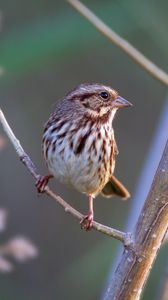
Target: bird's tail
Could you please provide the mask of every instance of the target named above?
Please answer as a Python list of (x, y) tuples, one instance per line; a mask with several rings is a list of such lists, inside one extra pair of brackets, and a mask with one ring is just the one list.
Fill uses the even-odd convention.
[(129, 192), (119, 180), (113, 175), (112, 176), (109, 181), (104, 187), (101, 193), (102, 193), (103, 196), (108, 198), (116, 195), (121, 197), (124, 200), (128, 199), (130, 197), (130, 193)]

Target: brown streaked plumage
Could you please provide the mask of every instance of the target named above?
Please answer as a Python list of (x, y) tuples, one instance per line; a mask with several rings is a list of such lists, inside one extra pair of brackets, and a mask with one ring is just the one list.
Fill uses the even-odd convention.
[(93, 199), (100, 193), (106, 197), (110, 197), (116, 194), (126, 200), (130, 195), (126, 188), (122, 184), (113, 174), (115, 166), (115, 158), (118, 153), (117, 145), (116, 145), (112, 123), (114, 117), (117, 110), (122, 107), (132, 106), (131, 104), (123, 98), (112, 88), (101, 84), (81, 84), (76, 88), (65, 96), (59, 103), (49, 119), (45, 126), (43, 137), (43, 152), (50, 174), (49, 176), (41, 177), (36, 184), (39, 192), (42, 192), (49, 179), (53, 177), (85, 194), (89, 197), (89, 212), (81, 221), (81, 227), (88, 230), (92, 227), (93, 217)]

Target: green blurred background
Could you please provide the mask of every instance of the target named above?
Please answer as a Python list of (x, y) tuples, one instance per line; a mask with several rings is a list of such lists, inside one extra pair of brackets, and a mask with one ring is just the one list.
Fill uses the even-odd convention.
[[(159, 119), (160, 113), (165, 101), (166, 89), (163, 85), (152, 78), (125, 54), (99, 33), (65, 1), (51, 0), (45, 1), (1, 0), (0, 5), (1, 14), (0, 63), (4, 71), (0, 79), (0, 104), (7, 118), (26, 151), (36, 164), (43, 175), (47, 173), (41, 152), (41, 142), (43, 126), (53, 108), (54, 103), (63, 96), (71, 89), (82, 82), (98, 82), (110, 85), (121, 92), (119, 93), (133, 103), (133, 108), (119, 112), (114, 123), (117, 141), (120, 153), (117, 159), (116, 175), (127, 185), (133, 196), (129, 202), (122, 202), (117, 199), (107, 200), (99, 196), (95, 202), (95, 219), (107, 225), (123, 230), (134, 198), (134, 193), (139, 176)], [(0, 299), (6, 300), (11, 299), (37, 300), (70, 299), (93, 300), (99, 299), (103, 287), (111, 267), (111, 262), (116, 253), (118, 242), (94, 231), (86, 233), (80, 230), (80, 226), (76, 220), (64, 212), (54, 201), (43, 195), (39, 197), (34, 186), (34, 181), (25, 168), (20, 163), (10, 143), (0, 153), (0, 206), (8, 209), (10, 216), (10, 222), (7, 230), (0, 240), (5, 241), (8, 237), (17, 233), (24, 234), (30, 238), (38, 246), (40, 254), (37, 259), (23, 265), (17, 265), (15, 271), (7, 275), (0, 275)], [(168, 46), (167, 32), (168, 22), (167, 16), (168, 6), (168, 1), (106, 0), (89, 0), (84, 2), (110, 26), (161, 67), (168, 72), (168, 62), (167, 58)], [(159, 254), (142, 300), (154, 299), (167, 258), (167, 245)], [(53, 181), (50, 186), (76, 208), (85, 214), (88, 204), (84, 196)], [(4, 134), (0, 127), (0, 135)]]

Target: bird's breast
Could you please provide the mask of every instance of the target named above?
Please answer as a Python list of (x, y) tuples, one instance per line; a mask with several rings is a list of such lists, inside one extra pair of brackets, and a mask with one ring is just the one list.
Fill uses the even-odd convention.
[[(74, 126), (70, 126), (68, 131), (66, 127), (66, 135), (63, 130), (53, 133), (53, 135), (45, 133), (43, 148), (44, 155), (49, 169), (55, 178), (66, 184), (74, 187), (81, 192), (88, 194), (96, 194), (100, 192), (109, 179), (111, 173), (113, 173), (115, 164), (114, 157), (114, 137), (112, 127), (108, 124), (101, 126), (89, 126), (89, 124), (83, 128), (78, 128)], [(50, 136), (50, 139), (46, 138)]]

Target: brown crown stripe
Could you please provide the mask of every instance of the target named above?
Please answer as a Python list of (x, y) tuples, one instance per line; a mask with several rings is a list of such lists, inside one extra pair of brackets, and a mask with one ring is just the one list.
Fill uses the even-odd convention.
[(70, 97), (69, 99), (72, 100), (81, 100), (79, 101), (83, 102), (87, 99), (95, 95), (97, 93), (93, 92), (95, 93), (92, 92), (88, 93), (89, 92), (82, 94), (76, 94)]

